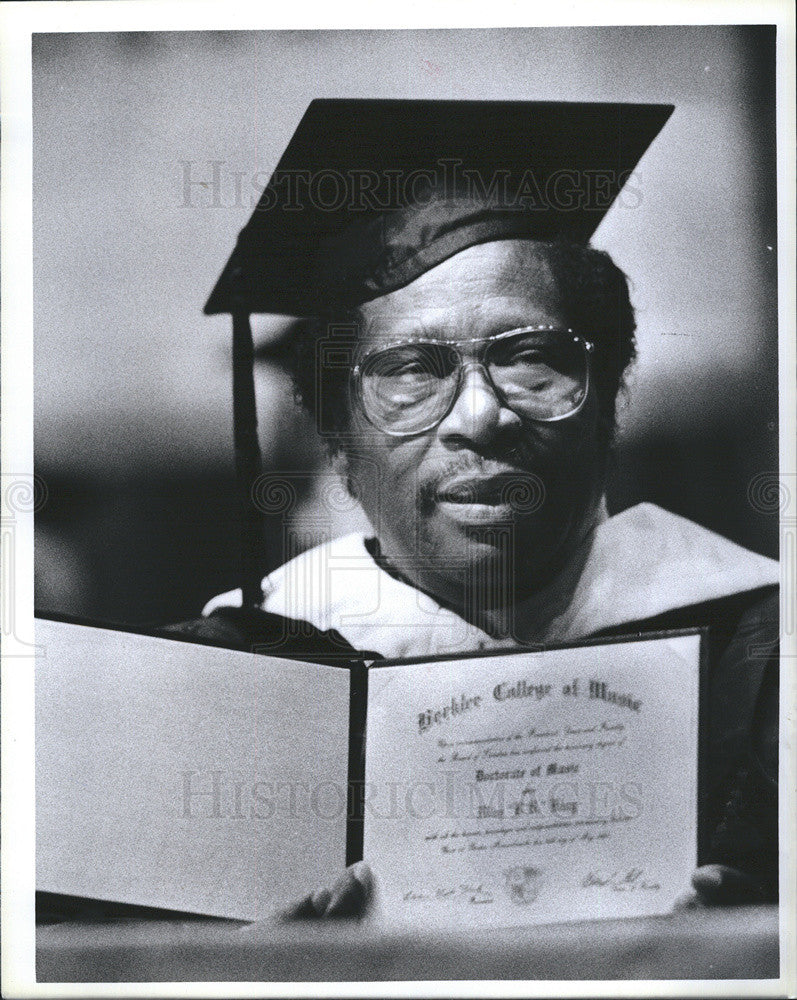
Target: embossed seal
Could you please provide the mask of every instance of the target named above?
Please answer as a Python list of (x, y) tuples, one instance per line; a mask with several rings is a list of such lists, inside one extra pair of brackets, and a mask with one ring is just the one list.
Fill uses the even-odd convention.
[(510, 899), (514, 903), (520, 905), (528, 905), (534, 902), (537, 898), (541, 887), (543, 874), (540, 868), (529, 866), (518, 866), (504, 870), (505, 886)]

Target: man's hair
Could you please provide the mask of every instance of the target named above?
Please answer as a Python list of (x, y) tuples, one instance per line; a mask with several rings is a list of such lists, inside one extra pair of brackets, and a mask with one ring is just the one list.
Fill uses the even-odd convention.
[[(561, 295), (564, 312), (569, 326), (594, 344), (591, 369), (599, 400), (601, 426), (604, 438), (608, 443), (614, 431), (616, 400), (626, 369), (635, 355), (635, 317), (626, 276), (606, 252), (587, 246), (558, 241), (542, 245), (543, 253)], [(294, 340), (291, 366), (297, 400), (307, 409), (331, 451), (339, 452), (347, 431), (351, 405), (350, 376), (357, 344), (359, 319), (356, 311), (341, 310), (302, 322)]]

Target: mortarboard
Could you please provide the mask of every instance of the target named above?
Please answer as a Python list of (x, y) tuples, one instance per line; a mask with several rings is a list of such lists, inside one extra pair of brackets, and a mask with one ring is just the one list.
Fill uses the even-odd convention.
[(454, 254), (474, 244), (508, 238), (588, 242), (638, 162), (672, 113), (672, 105), (501, 101), (458, 101), (342, 99), (311, 102), (205, 305), (205, 314), (232, 313), (233, 323), (234, 415), (237, 474), (240, 482), (244, 522), (243, 595), (245, 607), (260, 604), (260, 517), (250, 498), (259, 469), (249, 316), (252, 312), (307, 316), (355, 305), (403, 286)]

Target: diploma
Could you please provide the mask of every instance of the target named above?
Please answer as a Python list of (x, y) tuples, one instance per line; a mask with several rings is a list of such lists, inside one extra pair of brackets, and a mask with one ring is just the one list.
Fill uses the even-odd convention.
[(364, 853), (376, 876), (378, 913), (386, 922), (459, 926), (493, 926), (665, 914), (688, 887), (697, 858), (699, 697), (701, 674), (701, 634), (692, 631), (658, 638), (409, 664), (374, 665), (368, 673)]
[(36, 666), (37, 889), (48, 894), (247, 920), (261, 919), (289, 901), (335, 879), (344, 867), (346, 844), (345, 796), (348, 772), (349, 671), (345, 669), (291, 661), (112, 630), (37, 619), (36, 638), (42, 652)]

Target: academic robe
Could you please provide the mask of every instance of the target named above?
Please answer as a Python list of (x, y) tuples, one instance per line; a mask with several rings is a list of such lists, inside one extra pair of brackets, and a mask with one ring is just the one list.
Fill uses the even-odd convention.
[[(561, 643), (614, 635), (641, 635), (658, 630), (707, 626), (710, 668), (707, 767), (709, 846), (699, 861), (730, 864), (749, 873), (760, 887), (762, 899), (777, 897), (778, 610), (778, 564), (676, 515), (646, 502), (600, 522), (585, 543), (576, 578), (566, 573), (516, 610), (511, 634), (526, 643)], [(511, 646), (518, 640), (479, 629), (410, 584), (383, 562), (375, 541), (356, 534), (333, 540), (303, 553), (264, 578), (262, 611), (242, 610), (240, 590), (221, 595), (208, 603), (200, 620), (171, 628), (221, 646), (330, 661), (351, 655), (352, 649), (371, 657), (431, 656)]]

